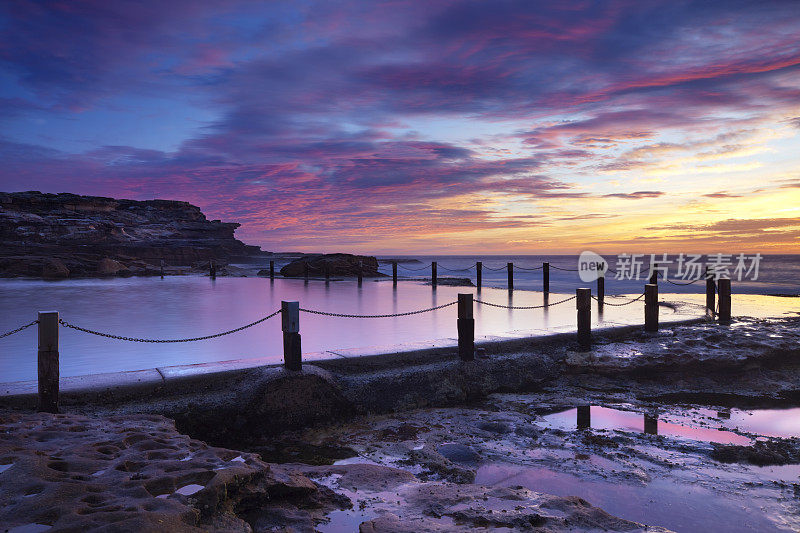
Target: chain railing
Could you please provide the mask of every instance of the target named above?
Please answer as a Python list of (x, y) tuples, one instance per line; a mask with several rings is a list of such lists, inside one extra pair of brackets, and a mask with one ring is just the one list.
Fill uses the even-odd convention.
[(423, 267), (419, 268), (412, 268), (398, 263), (398, 267), (403, 269), (406, 270), (415, 272), (422, 271), (430, 269), (430, 265), (424, 265)]
[[(615, 306), (619, 307), (631, 304), (642, 299), (646, 295), (643, 292), (640, 296), (627, 302), (621, 303), (615, 303), (609, 302), (603, 299), (603, 305)], [(592, 294), (592, 298), (597, 301), (600, 301), (597, 296), (593, 295)], [(613, 295), (609, 297), (614, 297)]]
[(210, 335), (190, 338), (172, 339), (151, 339), (130, 337), (101, 332), (74, 325), (62, 319), (59, 319), (59, 324), (67, 328), (98, 336), (124, 341), (146, 343), (173, 343), (192, 342), (211, 339), (220, 337), (235, 333), (260, 324), (282, 312), (278, 310), (260, 319), (246, 325), (230, 330)]
[(301, 308), (299, 310), (306, 313), (327, 316), (343, 318), (387, 318), (407, 316), (430, 312), (457, 304), (457, 301), (453, 301), (448, 303), (433, 307), (419, 310), (399, 313), (370, 315), (352, 314), (337, 313)]
[(576, 296), (572, 296), (565, 299), (556, 302), (550, 303), (546, 303), (541, 305), (529, 306), (516, 306), (497, 304), (483, 301), (479, 300), (474, 300), (476, 303), (493, 307), (515, 310), (528, 310), (539, 309), (553, 306), (570, 301), (576, 299)]
[(439, 268), (446, 271), (453, 272), (468, 272), (472, 270), (473, 268), (477, 266), (477, 264), (474, 264), (468, 267), (459, 269), (455, 269), (446, 267), (440, 264), (439, 263), (438, 268)]
[(38, 319), (26, 324), (2, 334), (0, 334), (0, 339), (7, 337), (20, 332), (38, 323)]

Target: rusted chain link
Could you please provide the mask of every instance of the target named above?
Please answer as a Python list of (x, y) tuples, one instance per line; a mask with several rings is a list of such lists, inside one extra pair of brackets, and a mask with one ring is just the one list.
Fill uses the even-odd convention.
[(576, 296), (572, 296), (570, 297), (556, 302), (533, 306), (509, 306), (505, 305), (486, 302), (479, 300), (475, 300), (476, 303), (493, 307), (515, 310), (526, 310), (537, 309), (554, 306), (563, 303), (567, 302), (576, 298)]
[(149, 339), (129, 337), (99, 332), (71, 324), (59, 318), (59, 322), (62, 326), (95, 335), (125, 341), (147, 343), (172, 343), (191, 342), (210, 339), (220, 337), (241, 331), (261, 323), (281, 313), (281, 310), (277, 310), (269, 315), (249, 324), (234, 329), (219, 333), (200, 337), (177, 339)]
[(34, 321), (7, 332), (0, 335), (0, 338), (4, 338), (10, 336), (14, 334), (22, 331), (38, 323), (38, 320), (34, 320)]
[[(623, 306), (628, 305), (640, 300), (646, 295), (644, 293), (634, 299), (624, 303), (615, 303), (607, 302), (604, 298), (603, 304), (605, 305), (616, 306)], [(599, 301), (597, 297), (594, 295), (592, 295), (592, 298)]]
[(400, 317), (424, 313), (433, 311), (455, 305), (458, 301), (454, 301), (448, 303), (433, 307), (419, 310), (400, 313), (387, 314), (371, 315), (348, 314), (336, 313), (300, 308), (300, 311), (312, 314), (335, 317), (348, 318), (381, 318)]

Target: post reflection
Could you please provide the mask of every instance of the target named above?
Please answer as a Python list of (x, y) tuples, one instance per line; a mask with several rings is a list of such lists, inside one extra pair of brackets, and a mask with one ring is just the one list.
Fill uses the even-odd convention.
[(657, 415), (652, 415), (644, 414), (644, 433), (654, 435), (658, 435), (658, 419)]
[(591, 427), (591, 419), (590, 406), (578, 406), (577, 409), (577, 429), (587, 429)]
[(549, 329), (549, 293), (544, 291), (543, 296), (543, 318), (542, 323), (545, 330)]

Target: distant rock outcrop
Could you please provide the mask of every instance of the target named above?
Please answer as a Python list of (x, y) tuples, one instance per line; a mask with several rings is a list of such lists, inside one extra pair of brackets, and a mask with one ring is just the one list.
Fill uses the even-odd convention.
[(308, 255), (295, 260), (284, 266), (280, 270), (280, 274), (286, 277), (300, 277), (305, 275), (307, 265), (310, 276), (323, 276), (327, 272), (332, 276), (357, 276), (360, 270), (362, 277), (381, 277), (386, 275), (378, 272), (378, 260), (372, 256), (362, 256), (347, 254), (320, 254), (316, 255)]
[(161, 260), (166, 266), (167, 272), (176, 267), (207, 267), (209, 260), (221, 266), (231, 260), (260, 253), (259, 247), (245, 245), (233, 236), (239, 224), (208, 220), (199, 208), (186, 202), (162, 200), (136, 201), (61, 193), (20, 192), (16, 193), (0, 193), (0, 278), (21, 276), (52, 278), (134, 275), (154, 275), (160, 272)]

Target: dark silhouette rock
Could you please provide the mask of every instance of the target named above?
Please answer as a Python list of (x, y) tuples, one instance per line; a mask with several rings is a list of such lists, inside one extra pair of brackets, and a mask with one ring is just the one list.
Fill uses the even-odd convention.
[(360, 270), (363, 277), (381, 277), (385, 275), (378, 272), (378, 260), (372, 256), (361, 256), (349, 254), (320, 254), (304, 256), (291, 262), (280, 269), (280, 274), (286, 277), (300, 277), (305, 275), (307, 265), (310, 276), (324, 276), (326, 271), (332, 276), (357, 276)]
[(136, 201), (61, 193), (20, 192), (16, 193), (0, 193), (0, 277), (47, 277), (51, 278), (123, 275), (154, 275), (159, 273), (161, 260), (169, 267), (190, 267), (213, 260), (221, 267), (233, 260), (260, 253), (259, 247), (245, 245), (233, 236), (239, 224), (208, 220), (199, 208), (186, 202), (161, 200)]

